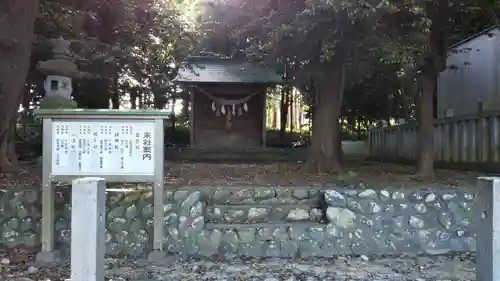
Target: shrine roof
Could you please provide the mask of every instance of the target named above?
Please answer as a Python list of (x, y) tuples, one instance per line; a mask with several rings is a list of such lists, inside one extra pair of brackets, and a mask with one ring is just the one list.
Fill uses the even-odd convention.
[(251, 83), (274, 84), (279, 84), (284, 82), (281, 76), (272, 68), (268, 67), (262, 63), (256, 63), (241, 61), (237, 61), (223, 58), (208, 56), (200, 56), (196, 57), (190, 57), (183, 62), (180, 67), (177, 76), (173, 81), (185, 83)]

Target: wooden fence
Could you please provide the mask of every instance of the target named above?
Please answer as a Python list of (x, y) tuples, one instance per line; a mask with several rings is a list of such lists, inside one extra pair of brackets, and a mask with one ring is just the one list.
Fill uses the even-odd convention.
[[(446, 163), (491, 164), (497, 164), (500, 171), (500, 113), (483, 114), (481, 117), (456, 117), (436, 120), (434, 127), (434, 159), (439, 162)], [(370, 157), (382, 160), (392, 161), (393, 160), (418, 160), (417, 126), (413, 124), (404, 124), (399, 126), (372, 129), (369, 133), (369, 151)]]

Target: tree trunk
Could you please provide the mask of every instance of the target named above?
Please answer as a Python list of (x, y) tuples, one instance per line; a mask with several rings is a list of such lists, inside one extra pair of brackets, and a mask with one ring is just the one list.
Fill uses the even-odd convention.
[(165, 109), (166, 106), (168, 102), (168, 100), (167, 98), (159, 87), (155, 86), (153, 86), (152, 85), (151, 90), (153, 94), (153, 104), (155, 109)]
[(295, 117), (294, 110), (295, 100), (293, 94), (293, 90), (291, 90), (289, 104), (289, 112), (290, 128), (290, 132), (294, 132), (295, 128), (296, 128), (294, 122), (294, 115)]
[(437, 79), (437, 75), (429, 72), (423, 72), (420, 77), (421, 85), (421, 92), (419, 100), (419, 126), (418, 132), (419, 154), (418, 173), (423, 176), (430, 177), (434, 175), (434, 128), (433, 124), (434, 120), (433, 115), (433, 98)]
[(119, 109), (120, 107), (120, 96), (118, 78), (118, 72), (115, 72), (112, 79), (112, 89), (111, 100), (112, 108), (115, 109)]
[(274, 130), (277, 128), (277, 108), (276, 110), (277, 105), (273, 104), (271, 106), (271, 129)]
[(111, 97), (111, 102), (113, 110), (114, 109), (119, 109), (120, 107), (120, 100), (119, 93), (113, 93)]
[(137, 109), (137, 95), (138, 97), (137, 92), (138, 90), (136, 88), (132, 88), (130, 91), (130, 97), (131, 109)]
[(341, 112), (341, 105), (343, 96), (346, 62), (342, 55), (340, 55), (333, 63), (328, 63), (325, 73), (331, 73), (331, 76), (324, 80), (319, 88), (317, 94), (316, 104), (313, 118), (311, 144), (311, 154), (309, 160), (316, 168), (317, 172), (322, 173), (345, 173), (341, 163), (343, 158), (340, 140), (340, 128), (339, 119)]
[(26, 79), (30, 64), (31, 46), (34, 35), (34, 24), (38, 14), (39, 4), (38, 0), (23, 1), (15, 0), (2, 0), (0, 3), (0, 110), (0, 172), (5, 173), (18, 171), (18, 160), (15, 151), (15, 143), (14, 132), (16, 121), (16, 115), (21, 101)]
[(357, 140), (362, 140), (361, 135), (362, 137), (362, 130), (361, 126), (362, 122), (362, 117), (358, 116), (357, 117), (356, 124)]
[[(172, 107), (170, 116), (171, 130), (171, 139), (172, 143), (177, 144), (179, 143), (179, 140), (177, 136), (176, 129), (177, 122), (174, 108), (177, 101), (177, 100), (174, 96), (172, 99)], [(182, 104), (186, 106), (188, 105), (184, 104)], [(184, 101), (186, 101), (185, 98)]]
[(280, 114), (280, 132), (279, 137), (280, 135), (280, 141), (283, 142), (285, 138), (285, 135), (288, 118), (288, 111), (290, 95), (290, 91), (289, 86), (286, 86), (281, 89)]
[[(30, 92), (31, 88), (31, 85), (29, 81), (25, 86), (22, 91), (21, 98), (21, 102), (23, 110), (23, 112), (19, 115), (21, 115), (21, 119), (20, 121), (22, 125), (22, 128), (23, 132), (26, 132), (27, 128), (29, 115), (32, 111), (29, 110), (30, 104), (31, 100), (32, 102), (32, 97)], [(26, 79), (29, 80), (29, 79), (30, 78)]]
[(141, 91), (137, 91), (139, 100), (138, 103), (138, 108), (140, 109), (144, 109), (144, 93)]
[(437, 88), (437, 84), (438, 74), (446, 68), (446, 56), (447, 50), (445, 42), (446, 35), (444, 29), (445, 24), (449, 18), (449, 0), (433, 0), (426, 3), (426, 11), (432, 21), (430, 31), (430, 40), (429, 44), (430, 54), (425, 58), (421, 69), (420, 80), (421, 92), (419, 102), (419, 129), (418, 133), (419, 141), (419, 154), (418, 173), (423, 176), (431, 178), (434, 174), (434, 128), (433, 124), (434, 120), (434, 95)]
[(294, 107), (294, 118), (293, 123), (294, 121), (294, 127), (300, 132), (301, 127), (300, 129), (299, 118), (298, 119), (299, 115), (300, 99), (298, 96), (295, 98)]

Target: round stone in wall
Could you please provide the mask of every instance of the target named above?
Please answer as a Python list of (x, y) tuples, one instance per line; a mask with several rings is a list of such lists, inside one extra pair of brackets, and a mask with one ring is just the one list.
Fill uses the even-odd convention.
[(295, 198), (300, 200), (309, 198), (309, 191), (306, 189), (295, 189), (294, 191), (293, 189), (292, 196)]
[(346, 206), (347, 203), (346, 198), (343, 194), (335, 190), (327, 190), (324, 195), (325, 200), (328, 205), (336, 207), (342, 207)]
[(225, 215), (224, 214), (224, 219), (229, 222), (238, 222), (244, 220), (245, 216), (245, 212), (243, 210), (239, 210), (237, 209), (235, 210), (231, 210), (227, 211)]
[(413, 228), (417, 229), (421, 229), (424, 228), (425, 225), (424, 220), (419, 217), (415, 216), (410, 216), (409, 221), (409, 225)]
[(254, 196), (255, 198), (260, 200), (264, 199), (268, 199), (272, 198), (276, 196), (276, 191), (274, 188), (270, 187), (259, 187), (261, 188), (256, 188), (254, 191)]
[(358, 197), (364, 199), (376, 199), (377, 197), (377, 192), (372, 189), (366, 189), (358, 194)]
[(332, 223), (334, 225), (341, 228), (349, 228), (353, 226), (354, 226), (356, 217), (355, 213), (350, 210), (345, 208), (329, 207), (327, 209), (326, 215), (328, 219), (328, 221)]
[(381, 190), (379, 196), (381, 200), (382, 201), (384, 202), (389, 200), (390, 198), (390, 192), (386, 190)]
[(310, 218), (310, 214), (308, 210), (299, 208), (297, 208), (292, 210), (288, 213), (287, 220), (291, 221), (295, 221), (306, 220)]
[(269, 211), (268, 208), (261, 208), (253, 207), (249, 209), (248, 214), (248, 220), (253, 221), (261, 220), (268, 216), (269, 215)]
[(427, 208), (425, 204), (420, 203), (416, 203), (418, 204), (413, 205), (413, 209), (417, 212), (421, 214), (423, 214), (427, 212)]

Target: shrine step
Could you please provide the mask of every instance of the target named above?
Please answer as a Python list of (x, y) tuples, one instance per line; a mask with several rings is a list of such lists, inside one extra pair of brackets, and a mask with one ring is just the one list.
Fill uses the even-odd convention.
[[(212, 246), (217, 245), (215, 251), (222, 252), (225, 258), (237, 255), (245, 257), (262, 257), (285, 258), (292, 258), (301, 257), (308, 258), (320, 256), (331, 257), (336, 251), (330, 247), (324, 247), (322, 244), (331, 245), (324, 242), (326, 228), (325, 224), (303, 222), (285, 223), (282, 222), (278, 223), (240, 224), (217, 224), (209, 223), (205, 224), (205, 228), (207, 236), (206, 244)], [(342, 246), (347, 243), (342, 243)]]
[(243, 205), (209, 205), (205, 210), (205, 221), (209, 223), (224, 224), (244, 224), (267, 223), (287, 223), (306, 222), (321, 223), (324, 219), (324, 212), (319, 208), (311, 204), (245, 204)]
[(294, 186), (296, 187), (266, 185), (268, 186), (234, 186), (216, 187), (211, 189), (203, 188), (197, 188), (205, 193), (204, 200), (207, 205), (233, 205), (238, 206), (245, 205), (253, 207), (260, 205), (280, 206), (293, 205), (300, 205), (317, 206), (324, 205), (324, 191), (328, 188), (322, 187)]
[(312, 222), (275, 222), (273, 223), (262, 223), (240, 224), (236, 223), (232, 224), (222, 223), (224, 224), (214, 223), (205, 223), (205, 229), (210, 230), (218, 229), (219, 230), (240, 230), (261, 229), (265, 228), (270, 229), (283, 228), (288, 229), (292, 228), (306, 230), (304, 229), (319, 228), (324, 228), (326, 225), (322, 223)]
[[(205, 223), (205, 229), (209, 231), (219, 231), (224, 234), (223, 236), (230, 239), (237, 239), (241, 243), (254, 243), (258, 241), (296, 241), (306, 239), (309, 237), (315, 237), (320, 236), (324, 233), (326, 225), (325, 224), (310, 222), (303, 222), (285, 223), (282, 222), (278, 223), (266, 223), (244, 224), (223, 224)], [(230, 238), (232, 234), (234, 237)]]

